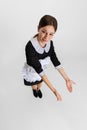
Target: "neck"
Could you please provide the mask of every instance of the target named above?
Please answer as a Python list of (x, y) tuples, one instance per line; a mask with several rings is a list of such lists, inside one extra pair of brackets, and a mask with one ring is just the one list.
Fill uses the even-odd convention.
[(43, 48), (47, 45), (43, 43), (42, 43), (39, 38), (39, 36), (37, 36), (37, 40), (40, 46)]

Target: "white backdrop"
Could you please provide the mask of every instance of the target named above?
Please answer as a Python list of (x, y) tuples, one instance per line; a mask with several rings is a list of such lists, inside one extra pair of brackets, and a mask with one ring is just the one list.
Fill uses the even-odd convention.
[[(87, 35), (86, 37), (87, 31), (87, 0), (43, 0), (45, 1), (37, 0), (38, 1), (32, 0), (33, 1), (25, 0), (1, 0), (0, 3), (0, 130), (35, 130), (33, 129), (40, 130), (46, 130), (50, 129), (51, 130), (56, 129), (65, 130), (63, 129), (72, 130), (87, 130), (87, 123), (86, 125), (87, 117), (86, 111), (87, 107), (87, 95), (86, 97), (87, 85), (86, 81), (87, 73), (87, 67), (86, 69), (87, 63)], [(49, 71), (53, 68), (49, 68), (47, 73), (49, 78), (52, 82), (55, 87), (62, 93), (63, 99), (62, 103), (57, 103), (53, 95), (46, 86), (44, 83), (42, 88), (44, 97), (40, 100), (36, 99), (32, 96), (32, 92), (30, 87), (25, 87), (23, 84), (22, 77), (21, 73), (22, 67), (25, 61), (25, 54), (24, 49), (27, 42), (33, 35), (37, 33), (37, 29), (38, 23), (41, 17), (46, 14), (50, 14), (57, 18), (59, 26), (54, 38), (54, 45), (58, 55), (68, 74), (77, 82), (77, 86), (74, 87), (74, 91), (72, 95), (67, 92), (65, 87), (65, 83), (61, 77), (57, 73), (54, 69), (51, 71)], [(62, 87), (56, 87), (60, 85)]]

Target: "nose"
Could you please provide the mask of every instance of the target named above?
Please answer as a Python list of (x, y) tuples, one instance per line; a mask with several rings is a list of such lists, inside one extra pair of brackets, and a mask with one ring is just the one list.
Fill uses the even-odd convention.
[(48, 39), (49, 39), (49, 34), (46, 33), (45, 38)]

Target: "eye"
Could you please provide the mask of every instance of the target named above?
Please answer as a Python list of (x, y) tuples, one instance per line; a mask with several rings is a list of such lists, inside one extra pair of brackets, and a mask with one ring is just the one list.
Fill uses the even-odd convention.
[(46, 31), (44, 30), (42, 30), (42, 33), (46, 33)]
[(53, 36), (55, 34), (50, 34), (50, 36)]

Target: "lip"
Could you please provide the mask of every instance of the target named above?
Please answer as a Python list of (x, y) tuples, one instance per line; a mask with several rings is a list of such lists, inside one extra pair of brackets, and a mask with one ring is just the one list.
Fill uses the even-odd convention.
[(49, 42), (45, 39), (43, 39), (43, 42)]

